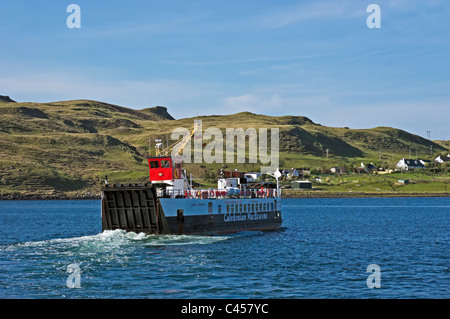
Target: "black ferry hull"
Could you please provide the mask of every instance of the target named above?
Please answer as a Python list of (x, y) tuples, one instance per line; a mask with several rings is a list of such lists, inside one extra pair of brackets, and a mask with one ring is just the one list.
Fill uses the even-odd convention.
[[(186, 216), (182, 218), (176, 217), (166, 217), (171, 234), (200, 234), (204, 235), (225, 234), (248, 231), (269, 231), (280, 230), (282, 223), (281, 212), (277, 211), (278, 212), (268, 212), (259, 215), (267, 215), (267, 218), (259, 220), (246, 218), (249, 215), (231, 215), (221, 214), (210, 216), (200, 215)], [(227, 217), (235, 220), (226, 221)]]

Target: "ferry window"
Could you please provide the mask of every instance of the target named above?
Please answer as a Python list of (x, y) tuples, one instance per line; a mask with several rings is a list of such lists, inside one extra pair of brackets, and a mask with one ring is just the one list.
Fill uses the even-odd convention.
[(235, 204), (235, 212), (238, 212), (238, 204)]
[(263, 206), (263, 211), (266, 211), (266, 203), (264, 203)]
[(231, 205), (231, 213), (234, 213), (234, 205)]
[(243, 211), (246, 212), (246, 209), (247, 205), (245, 204), (243, 204)]
[(239, 212), (242, 212), (243, 211), (242, 206), (242, 204), (239, 204)]
[(212, 212), (212, 202), (209, 202), (208, 205), (208, 213), (212, 214), (213, 210)]
[(260, 203), (259, 206), (259, 211), (262, 211), (262, 203)]
[(156, 161), (150, 161), (150, 167), (153, 168), (159, 168), (159, 163), (156, 159)]
[(248, 209), (247, 209), (250, 213), (251, 209), (251, 204), (248, 204)]
[(252, 207), (252, 211), (255, 211), (255, 204), (253, 202)]
[(274, 209), (274, 203), (271, 203), (271, 211), (275, 210)]
[(229, 213), (230, 211), (230, 206), (228, 203), (226, 206), (226, 212)]
[(274, 204), (275, 211), (277, 208), (277, 202), (275, 199)]
[(161, 160), (161, 168), (170, 168), (170, 162), (167, 160)]
[(218, 214), (221, 214), (221, 205), (218, 205)]

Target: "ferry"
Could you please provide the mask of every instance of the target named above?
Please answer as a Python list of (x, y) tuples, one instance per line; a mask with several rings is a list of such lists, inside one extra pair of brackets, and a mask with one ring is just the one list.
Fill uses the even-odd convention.
[(282, 223), (281, 198), (281, 190), (278, 183), (278, 178), (281, 174), (278, 170), (274, 173), (277, 183), (256, 183), (248, 180), (243, 172), (229, 171), (222, 171), (215, 189), (197, 189), (192, 186), (192, 180), (188, 180), (186, 170), (182, 169), (182, 161), (180, 157), (170, 155), (152, 157), (148, 158), (149, 172), (149, 182), (142, 184), (109, 184), (106, 180), (102, 190), (101, 204), (102, 208), (102, 230), (122, 229), (131, 232), (150, 234), (197, 234), (204, 235), (227, 234), (246, 231), (269, 231), (281, 229)]

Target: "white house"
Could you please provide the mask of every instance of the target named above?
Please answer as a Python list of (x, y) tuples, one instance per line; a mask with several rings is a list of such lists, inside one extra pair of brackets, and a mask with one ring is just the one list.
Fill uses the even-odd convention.
[(245, 173), (245, 177), (247, 180), (247, 182), (253, 182), (258, 180), (258, 179), (262, 174), (259, 172), (248, 172), (250, 173)]
[(396, 168), (402, 170), (406, 170), (406, 171), (411, 169), (420, 168), (424, 169), (425, 167), (423, 163), (419, 160), (409, 159), (402, 158), (396, 165)]
[(361, 164), (360, 168), (364, 169), (367, 172), (376, 170), (376, 169), (375, 165), (371, 162), (370, 164), (364, 165), (364, 164), (362, 161)]
[(342, 170), (338, 167), (331, 167), (330, 170), (331, 173), (340, 173), (341, 171)]
[(434, 159), (434, 161), (438, 163), (442, 163), (449, 162), (450, 160), (450, 154), (446, 155), (448, 156), (439, 156)]

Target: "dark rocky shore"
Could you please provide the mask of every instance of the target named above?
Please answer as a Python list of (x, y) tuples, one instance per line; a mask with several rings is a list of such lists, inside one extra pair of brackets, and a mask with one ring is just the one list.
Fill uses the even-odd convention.
[(85, 194), (73, 196), (68, 196), (64, 194), (43, 195), (37, 194), (29, 194), (25, 195), (21, 194), (12, 194), (10, 195), (0, 195), (0, 200), (80, 200), (97, 199), (101, 199), (101, 195), (99, 194)]

